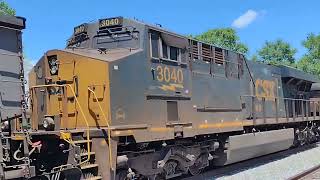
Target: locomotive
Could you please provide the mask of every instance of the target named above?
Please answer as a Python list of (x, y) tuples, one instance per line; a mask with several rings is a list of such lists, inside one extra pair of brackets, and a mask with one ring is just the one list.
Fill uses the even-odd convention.
[[(17, 162), (14, 157), (20, 156), (21, 152), (16, 151), (12, 151), (13, 147), (23, 146), (23, 141), (20, 140), (16, 141), (16, 136), (12, 133), (23, 130), (21, 128), (27, 128), (27, 115), (26, 111), (27, 107), (25, 91), (25, 81), (23, 65), (22, 38), (22, 31), (25, 27), (26, 19), (22, 17), (16, 17), (4, 15), (0, 15), (0, 116), (1, 124), (0, 135), (1, 139), (0, 148), (0, 179), (10, 179), (20, 177), (23, 173), (23, 171), (28, 169), (28, 164), (27, 159), (20, 159), (20, 162)], [(26, 148), (28, 144), (24, 144)]]
[(275, 66), (249, 61), (242, 54), (223, 48), (174, 33), (165, 29), (138, 21), (121, 17), (101, 19), (97, 22), (85, 23), (75, 27), (65, 49), (47, 51), (29, 73), (31, 118), (29, 129), (10, 129), (13, 145), (10, 150), (14, 154), (15, 164), (22, 164), (22, 160), (28, 160), (26, 177), (50, 179), (171, 179), (186, 174), (196, 175), (211, 164), (215, 166), (222, 166), (263, 155), (314, 142), (319, 139), (319, 101), (311, 91), (312, 84), (319, 82), (316, 77), (286, 66)]

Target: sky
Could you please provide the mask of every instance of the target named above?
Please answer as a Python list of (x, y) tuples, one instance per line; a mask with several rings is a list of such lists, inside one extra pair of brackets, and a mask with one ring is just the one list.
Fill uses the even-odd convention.
[(300, 43), (312, 32), (317, 34), (320, 33), (320, 12), (318, 9), (320, 6), (320, 1), (314, 0), (307, 0), (303, 1), (293, 0), (222, 0), (198, 0), (194, 1), (182, 0), (160, 0), (156, 1), (148, 0), (70, 0), (6, 0), (8, 4), (16, 10), (18, 16), (24, 16), (27, 20), (27, 27), (24, 31), (24, 51), (27, 61), (33, 63), (37, 62), (46, 51), (52, 49), (61, 49), (65, 47), (66, 41), (73, 31), (73, 27), (86, 22), (95, 21), (101, 18), (120, 16), (131, 18), (135, 18), (148, 23), (155, 24), (160, 24), (165, 28), (180, 34), (186, 35), (191, 34), (196, 35), (213, 28), (218, 28), (231, 27), (236, 29), (241, 41), (249, 47), (249, 56), (253, 55), (267, 40), (272, 41), (280, 38), (288, 42), (298, 50), (296, 57), (301, 57), (306, 51)]

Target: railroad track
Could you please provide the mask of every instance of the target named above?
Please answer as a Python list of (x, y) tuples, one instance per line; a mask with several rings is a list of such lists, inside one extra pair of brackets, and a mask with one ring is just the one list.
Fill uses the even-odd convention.
[[(183, 177), (183, 180), (208, 180), (219, 179), (224, 177), (236, 175), (241, 172), (244, 171), (258, 167), (270, 163), (277, 161), (298, 153), (311, 149), (320, 147), (320, 144), (312, 144), (307, 146), (294, 148), (287, 150), (271, 154), (256, 158), (237, 163), (229, 165), (222, 167), (211, 167), (206, 170), (201, 174), (196, 176), (191, 176), (193, 177), (187, 176)], [(320, 178), (320, 165), (319, 167), (319, 180)], [(270, 179), (274, 179), (271, 176)]]
[(309, 180), (320, 179), (320, 163), (319, 165), (315, 166), (300, 173), (296, 175), (289, 178), (288, 180)]

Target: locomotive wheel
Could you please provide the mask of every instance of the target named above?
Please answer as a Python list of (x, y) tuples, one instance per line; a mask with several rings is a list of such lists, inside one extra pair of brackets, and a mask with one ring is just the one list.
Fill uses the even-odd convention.
[(201, 163), (194, 163), (193, 165), (189, 167), (189, 173), (193, 176), (197, 175), (201, 173), (203, 169), (201, 165)]
[(177, 169), (178, 163), (175, 161), (171, 160), (167, 162), (166, 163), (164, 167), (164, 172), (166, 176), (167, 177), (171, 177), (175, 175), (177, 171)]
[(114, 179), (119, 180), (127, 180), (128, 179), (127, 176), (127, 170), (125, 169), (119, 169), (118, 171), (117, 169), (116, 178)]
[(189, 167), (189, 173), (193, 176), (198, 175), (202, 172), (203, 168), (201, 168), (197, 165), (195, 164)]
[(189, 173), (193, 176), (200, 174), (204, 168), (203, 168), (202, 164), (203, 164), (202, 160), (203, 156), (206, 156), (204, 155), (200, 155), (196, 160), (193, 165), (189, 167)]
[(307, 142), (307, 135), (306, 131), (304, 127), (300, 127), (300, 128), (296, 130), (296, 135), (297, 145), (300, 146), (304, 146)]

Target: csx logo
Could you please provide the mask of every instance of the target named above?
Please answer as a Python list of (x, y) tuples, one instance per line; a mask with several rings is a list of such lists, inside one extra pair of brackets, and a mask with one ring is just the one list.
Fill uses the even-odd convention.
[(181, 69), (171, 68), (170, 68), (167, 66), (157, 66), (156, 71), (157, 71), (157, 75), (156, 77), (159, 82), (175, 83), (182, 84), (184, 79), (183, 72)]
[(264, 97), (265, 97), (266, 100), (269, 100), (273, 101), (275, 97), (276, 89), (276, 85), (275, 81), (269, 80), (265, 80), (257, 79), (255, 83), (255, 88), (256, 96), (261, 98)]

